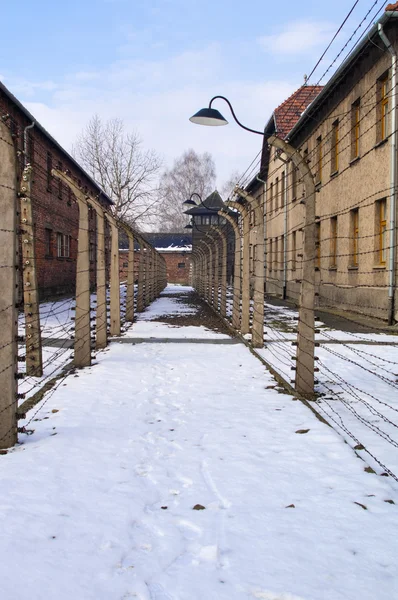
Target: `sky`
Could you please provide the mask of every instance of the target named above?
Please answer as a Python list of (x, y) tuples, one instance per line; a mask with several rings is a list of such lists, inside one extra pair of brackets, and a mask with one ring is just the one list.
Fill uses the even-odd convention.
[[(309, 74), (355, 1), (336, 0), (332, 3), (286, 1), (281, 5), (260, 0), (217, 0), (71, 0), (67, 3), (55, 3), (48, 0), (21, 0), (17, 2), (3, 2), (2, 13), (3, 28), (0, 38), (0, 79), (32, 113), (41, 124), (69, 151), (77, 137), (94, 113), (105, 119), (117, 117), (123, 119), (127, 129), (139, 132), (145, 148), (157, 150), (167, 167), (188, 148), (211, 153), (216, 164), (218, 189), (235, 172), (243, 173), (261, 150), (261, 137), (246, 132), (233, 123), (227, 106), (220, 100), (215, 105), (231, 123), (228, 127), (208, 128), (191, 124), (188, 119), (216, 94), (229, 97), (241, 122), (254, 129), (263, 129), (275, 108), (303, 83), (304, 74)], [(315, 84), (376, 0), (359, 0), (351, 16), (310, 81)], [(377, 0), (376, 5), (358, 32), (363, 33), (387, 3)]]

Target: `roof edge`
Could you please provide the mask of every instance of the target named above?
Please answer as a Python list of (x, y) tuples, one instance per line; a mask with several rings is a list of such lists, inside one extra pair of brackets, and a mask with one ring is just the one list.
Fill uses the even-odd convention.
[(100, 193), (110, 205), (114, 205), (113, 201), (104, 191), (99, 185), (82, 167), (53, 137), (35, 118), (28, 110), (8, 89), (0, 80), (0, 89), (18, 108), (29, 120), (31, 120), (40, 131), (81, 171)]

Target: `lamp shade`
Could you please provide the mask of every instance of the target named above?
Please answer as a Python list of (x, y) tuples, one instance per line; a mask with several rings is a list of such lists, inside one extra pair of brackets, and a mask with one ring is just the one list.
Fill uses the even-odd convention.
[(183, 202), (183, 205), (192, 205), (196, 206), (196, 202), (195, 201), (191, 199), (188, 199)]
[(228, 122), (222, 115), (218, 110), (211, 108), (204, 108), (200, 110), (189, 119), (192, 122), (196, 124), (210, 126), (218, 126), (227, 125)]

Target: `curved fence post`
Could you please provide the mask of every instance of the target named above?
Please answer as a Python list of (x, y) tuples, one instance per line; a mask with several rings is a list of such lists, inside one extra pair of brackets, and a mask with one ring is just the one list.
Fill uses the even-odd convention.
[(79, 224), (78, 243), (76, 267), (76, 301), (75, 324), (74, 363), (77, 367), (83, 367), (91, 365), (90, 313), (90, 282), (89, 259), (89, 225), (88, 206), (85, 194), (83, 192), (68, 175), (54, 168), (51, 175), (65, 182), (72, 190), (76, 198), (79, 209)]
[(241, 240), (239, 227), (235, 219), (224, 210), (220, 210), (218, 214), (225, 218), (231, 225), (234, 232), (235, 240), (234, 272), (233, 291), (233, 301), (232, 326), (239, 331), (240, 325), (240, 303), (241, 281)]
[(315, 268), (316, 246), (315, 201), (315, 182), (308, 164), (298, 151), (289, 144), (275, 136), (268, 138), (268, 143), (282, 150), (292, 161), (299, 171), (304, 183), (306, 196), (304, 201), (305, 207), (305, 212), (303, 232), (303, 269), (300, 289), (296, 371), (295, 389), (302, 394), (312, 396), (314, 391), (315, 320), (314, 315), (315, 293)]
[(17, 373), (18, 366), (17, 357), (18, 348), (17, 343), (17, 323), (18, 319), (17, 302), (17, 270), (18, 266), (17, 249), (17, 183), (16, 179), (17, 165), (14, 144), (9, 129), (0, 118), (0, 212), (1, 216), (0, 235), (0, 363), (0, 448), (9, 448), (17, 442)]
[(242, 288), (241, 324), (241, 333), (246, 334), (250, 332), (250, 212), (247, 207), (233, 200), (225, 202), (228, 207), (236, 209), (240, 214), (242, 222)]

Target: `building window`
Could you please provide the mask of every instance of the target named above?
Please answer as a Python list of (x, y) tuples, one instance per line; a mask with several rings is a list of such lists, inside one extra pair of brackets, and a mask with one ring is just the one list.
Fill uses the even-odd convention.
[(62, 258), (69, 258), (70, 254), (71, 236), (60, 233), (57, 233), (57, 257)]
[(376, 206), (377, 240), (377, 256), (378, 262), (381, 266), (385, 266), (386, 262), (387, 252), (387, 217), (386, 219), (387, 204), (385, 199), (376, 202)]
[(218, 224), (219, 220), (218, 215), (212, 215), (210, 219), (212, 224)]
[(296, 243), (297, 245), (296, 235), (296, 231), (292, 231), (292, 239), (291, 258), (291, 267), (292, 271), (296, 271), (296, 256), (297, 248)]
[(50, 152), (47, 152), (47, 191), (51, 192), (52, 190), (52, 156)]
[(128, 262), (123, 262), (123, 268), (128, 268)]
[(275, 182), (275, 204), (274, 209), (275, 211), (278, 210), (279, 202), (279, 179), (280, 178), (276, 177)]
[(330, 268), (337, 268), (337, 216), (330, 218), (330, 262), (329, 264)]
[(268, 264), (269, 262), (269, 270), (271, 273), (273, 266), (273, 241), (274, 240), (270, 239), (269, 246), (269, 259)]
[(278, 268), (278, 261), (279, 257), (278, 252), (278, 239), (276, 236), (275, 240), (274, 259), (274, 267), (273, 265), (274, 270), (277, 270)]
[(225, 225), (226, 223), (226, 218), (224, 217), (219, 217), (219, 224)]
[(180, 269), (185, 268), (185, 262), (180, 262), (182, 263), (178, 263), (178, 268)]
[(52, 230), (46, 227), (45, 232), (45, 254), (46, 258), (51, 258), (53, 254), (52, 253)]
[(297, 182), (298, 176), (297, 169), (292, 162), (292, 198), (294, 201), (297, 197)]
[(382, 78), (378, 80), (377, 88), (378, 102), (378, 107), (377, 116), (379, 124), (378, 129), (377, 127), (379, 133), (378, 137), (380, 141), (386, 138), (388, 134), (389, 130), (389, 78), (387, 72)]
[(359, 251), (359, 209), (355, 209), (350, 211), (351, 231), (351, 241), (352, 249), (351, 256), (352, 254), (351, 267), (358, 267)]
[(284, 249), (285, 241), (284, 236), (281, 236), (280, 241), (280, 264), (279, 266), (280, 270), (284, 271)]
[(319, 268), (320, 268), (321, 264), (321, 238), (320, 240), (321, 230), (320, 223), (318, 222), (315, 224), (316, 228), (316, 261), (315, 266)]
[(319, 136), (316, 141), (316, 170), (316, 183), (321, 183), (322, 181), (322, 174), (323, 158), (322, 137), (323, 136)]
[(270, 186), (269, 203), (269, 212), (271, 213), (273, 210), (273, 183), (271, 183)]
[(331, 172), (332, 174), (337, 172), (339, 168), (339, 121), (337, 120), (332, 124), (331, 147)]
[(203, 216), (202, 219), (202, 224), (205, 225), (210, 225), (210, 216)]
[(360, 128), (360, 99), (359, 99), (351, 105), (351, 159), (353, 160), (359, 156), (359, 150)]
[(281, 177), (281, 200), (280, 204), (281, 208), (283, 208), (285, 204), (285, 198), (286, 186), (285, 175), (285, 171), (283, 171)]

